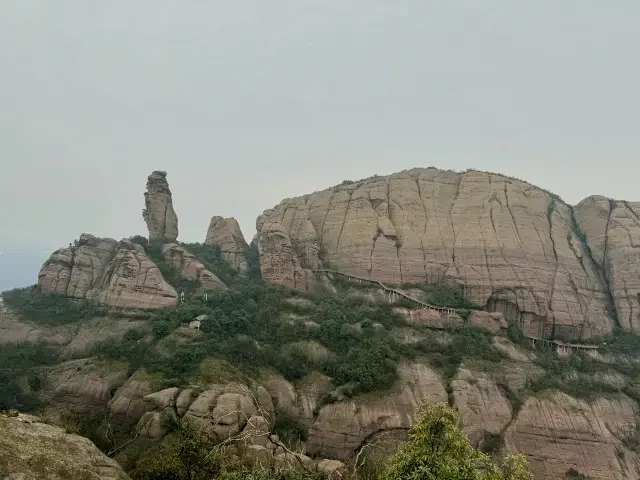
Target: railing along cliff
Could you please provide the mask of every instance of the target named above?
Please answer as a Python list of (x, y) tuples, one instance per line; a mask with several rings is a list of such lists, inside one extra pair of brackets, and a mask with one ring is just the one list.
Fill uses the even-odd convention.
[[(419, 300), (401, 291), (389, 287), (379, 281), (346, 273), (331, 269), (313, 269), (312, 273), (329, 274), (338, 275), (359, 283), (369, 283), (378, 286), (388, 293), (393, 298), (404, 298), (413, 302), (427, 309), (449, 314), (463, 311), (466, 309), (437, 306), (429, 304)], [(545, 345), (552, 345), (556, 347), (560, 353), (567, 353), (570, 351), (576, 351), (580, 350), (589, 351), (597, 351), (599, 347), (594, 345), (566, 343), (556, 340), (550, 340), (524, 335), (534, 346), (538, 343)]]

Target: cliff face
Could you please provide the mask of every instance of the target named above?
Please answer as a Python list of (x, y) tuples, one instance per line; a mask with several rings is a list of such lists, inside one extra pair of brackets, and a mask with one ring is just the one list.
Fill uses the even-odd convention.
[(638, 300), (640, 261), (640, 225), (638, 204), (618, 203), (610, 215), (608, 199), (587, 199), (574, 209), (551, 194), (524, 182), (494, 174), (478, 172), (457, 173), (430, 168), (413, 170), (341, 185), (327, 190), (283, 201), (275, 207), (264, 212), (257, 220), (258, 242), (263, 279), (301, 290), (311, 290), (317, 281), (312, 271), (319, 268), (330, 268), (349, 274), (390, 283), (436, 283), (445, 281), (464, 285), (471, 300), (492, 310), (502, 312), (510, 322), (521, 326), (527, 335), (541, 337), (592, 338), (610, 334), (615, 323), (615, 315), (609, 314), (608, 303), (612, 299), (624, 328), (640, 327)]
[(178, 220), (173, 207), (171, 192), (166, 177), (166, 172), (160, 171), (155, 171), (148, 177), (147, 186), (147, 190), (144, 195), (145, 199), (145, 208), (143, 211), (143, 217), (147, 225), (149, 232), (149, 241), (157, 243), (172, 243), (176, 242), (178, 235)]
[(88, 234), (83, 234), (74, 246), (56, 251), (44, 264), (38, 276), (38, 285), (42, 291), (60, 294), (79, 299), (90, 299), (109, 306), (123, 308), (160, 308), (176, 306), (177, 294), (173, 287), (165, 281), (157, 266), (148, 258), (143, 247), (126, 239), (119, 241), (106, 238), (98, 238)]

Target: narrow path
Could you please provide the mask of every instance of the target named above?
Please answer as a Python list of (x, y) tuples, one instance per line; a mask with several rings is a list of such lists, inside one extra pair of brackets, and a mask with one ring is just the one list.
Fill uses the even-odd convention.
[[(313, 269), (313, 273), (338, 275), (360, 283), (369, 283), (379, 287), (391, 295), (400, 298), (404, 298), (413, 302), (427, 309), (449, 314), (460, 312), (467, 309), (445, 307), (428, 304), (413, 297), (401, 291), (389, 287), (379, 281), (345, 273), (336, 270), (328, 269)], [(535, 347), (536, 342), (544, 344), (556, 346), (559, 351), (566, 352), (572, 350), (597, 351), (599, 347), (595, 345), (566, 343), (556, 340), (550, 340), (524, 335)]]

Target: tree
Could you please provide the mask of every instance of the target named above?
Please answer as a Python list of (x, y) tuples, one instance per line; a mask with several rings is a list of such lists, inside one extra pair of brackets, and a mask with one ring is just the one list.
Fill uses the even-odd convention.
[(382, 476), (382, 480), (533, 480), (532, 474), (527, 471), (527, 461), (524, 456), (514, 455), (506, 457), (500, 467), (492, 463), (489, 456), (473, 448), (467, 435), (457, 427), (459, 417), (456, 411), (444, 403), (429, 405), (422, 410), (420, 420), (412, 429), (408, 443), (391, 458), (388, 467)]

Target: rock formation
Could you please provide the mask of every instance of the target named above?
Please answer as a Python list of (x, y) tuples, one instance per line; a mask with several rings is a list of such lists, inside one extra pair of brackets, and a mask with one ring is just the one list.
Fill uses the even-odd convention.
[(185, 279), (199, 282), (204, 290), (222, 290), (226, 289), (226, 285), (217, 276), (211, 272), (192, 254), (183, 247), (176, 244), (165, 244), (162, 249), (163, 255), (167, 263), (175, 268), (180, 274)]
[(600, 337), (610, 334), (615, 323), (609, 313), (611, 299), (623, 328), (640, 329), (640, 281), (637, 273), (640, 269), (640, 205), (594, 197), (583, 202), (574, 209), (552, 194), (524, 182), (495, 174), (472, 171), (461, 173), (428, 168), (411, 170), (384, 177), (375, 177), (284, 201), (257, 218), (258, 243), (263, 279), (303, 291), (312, 289), (317, 280), (312, 270), (325, 267), (391, 284), (451, 282), (464, 285), (471, 300), (491, 311), (502, 312), (510, 323), (518, 325), (530, 336), (571, 339)]
[(248, 271), (247, 254), (249, 248), (243, 236), (236, 218), (225, 218), (218, 216), (214, 216), (211, 220), (206, 236), (205, 244), (220, 248), (223, 258), (242, 274), (244, 274)]
[(162, 171), (155, 171), (148, 177), (147, 184), (147, 190), (144, 195), (145, 199), (145, 208), (142, 213), (148, 228), (149, 234), (149, 241), (156, 243), (172, 243), (176, 242), (178, 235), (178, 220), (173, 207), (171, 192), (166, 177), (166, 172)]
[(148, 258), (143, 247), (126, 239), (119, 241), (106, 238), (99, 238), (89, 234), (83, 234), (73, 247), (56, 250), (44, 264), (38, 276), (38, 285), (42, 291), (55, 293), (79, 299), (88, 299), (111, 307), (128, 308), (162, 308), (176, 305), (177, 294), (171, 285), (166, 282), (157, 266)]
[(612, 303), (611, 310), (622, 328), (640, 334), (640, 202), (617, 201), (598, 196), (591, 196), (579, 203), (574, 209), (578, 227), (585, 239), (597, 268), (598, 276), (593, 279), (594, 284), (599, 279), (604, 285)]
[(47, 478), (74, 478), (92, 480), (125, 480), (129, 479), (117, 462), (107, 457), (89, 440), (78, 435), (66, 433), (65, 429), (43, 423), (36, 417), (21, 414), (14, 416), (0, 414), (0, 474), (3, 478), (12, 479), (33, 480)]

